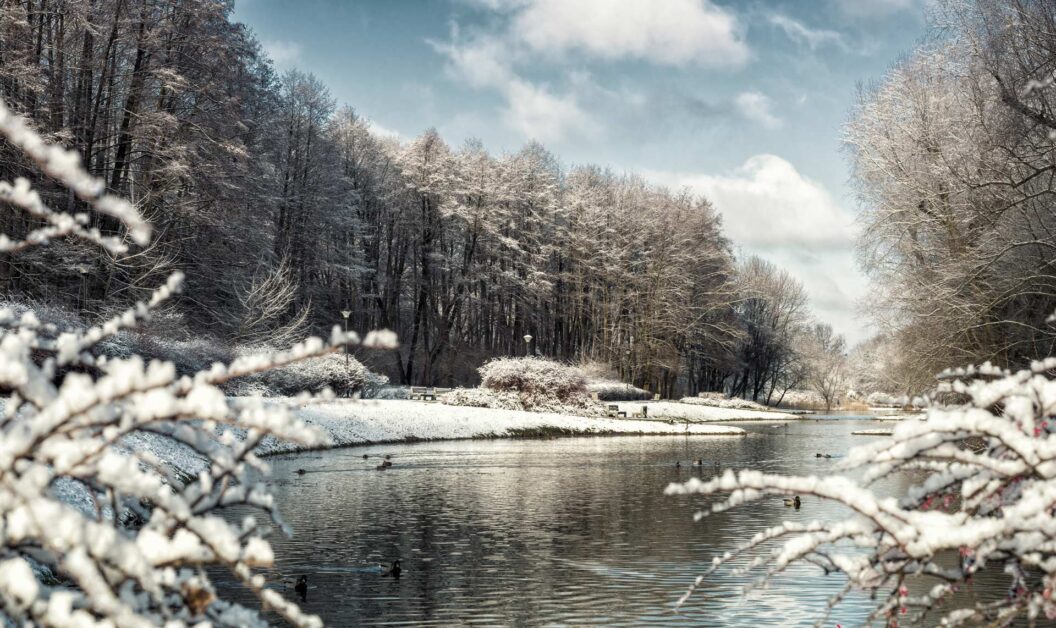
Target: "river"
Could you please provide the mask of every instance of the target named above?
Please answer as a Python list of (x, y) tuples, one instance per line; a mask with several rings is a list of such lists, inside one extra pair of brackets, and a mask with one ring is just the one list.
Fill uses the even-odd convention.
[[(721, 469), (750, 467), (789, 474), (824, 474), (847, 449), (876, 437), (851, 435), (851, 431), (892, 426), (852, 417), (826, 417), (791, 422), (743, 424), (748, 437), (605, 437), (534, 440), (451, 441), (364, 447), (272, 457), (271, 488), (294, 535), (272, 539), (278, 561), (271, 577), (290, 580), (303, 573), (309, 577), (306, 610), (321, 615), (328, 625), (644, 625), (812, 625), (845, 580), (812, 567), (795, 567), (766, 590), (744, 598), (740, 589), (760, 573), (736, 576), (726, 569), (711, 577), (677, 614), (672, 604), (714, 556), (764, 528), (786, 520), (807, 521), (841, 516), (841, 508), (808, 496), (798, 511), (773, 498), (694, 522), (693, 515), (707, 498), (663, 496), (666, 484)], [(826, 625), (860, 626), (875, 603), (856, 592), (838, 607)], [(404, 572), (399, 579), (379, 576), (375, 566), (399, 558)], [(896, 494), (908, 485), (908, 478), (895, 478), (879, 488)], [(992, 594), (1002, 588), (1000, 575), (977, 585)], [(385, 471), (374, 470), (383, 454), (392, 455), (393, 466)], [(702, 457), (703, 471), (688, 465)], [(224, 591), (235, 598), (250, 601), (237, 591)], [(836, 459), (817, 458), (815, 453), (832, 454)]]

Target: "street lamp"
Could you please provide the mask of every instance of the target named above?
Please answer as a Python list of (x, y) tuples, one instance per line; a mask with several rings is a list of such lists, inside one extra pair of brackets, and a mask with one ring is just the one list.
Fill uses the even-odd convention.
[(533, 338), (530, 334), (526, 334), (523, 338), (526, 344), (526, 356), (530, 355), (530, 353), (529, 349), (531, 341)]
[[(346, 356), (346, 371), (350, 371), (350, 360), (347, 341), (348, 331), (348, 322), (351, 311), (346, 309), (341, 311), (341, 314), (344, 320), (344, 324), (345, 342), (344, 349)], [(346, 384), (346, 397), (350, 397), (350, 391), (348, 386)]]

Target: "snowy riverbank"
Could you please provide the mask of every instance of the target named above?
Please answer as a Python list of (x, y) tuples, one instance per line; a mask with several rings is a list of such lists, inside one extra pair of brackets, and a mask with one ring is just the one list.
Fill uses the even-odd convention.
[[(557, 414), (444, 405), (445, 404), (400, 400), (373, 400), (355, 401), (336, 400), (304, 404), (297, 409), (298, 416), (308, 424), (325, 432), (334, 446), (347, 446), (380, 442), (482, 438), (487, 437), (514, 437), (529, 434), (589, 434), (606, 435), (637, 434), (715, 436), (744, 435), (744, 430), (730, 426), (667, 423), (662, 421), (584, 417)], [(297, 445), (269, 440), (262, 443), (259, 449), (264, 454), (297, 451)]]
[(766, 411), (717, 407), (671, 401), (653, 401), (651, 402), (621, 402), (616, 405), (630, 416), (641, 411), (645, 405), (649, 419), (674, 419), (696, 423), (707, 423), (741, 421), (770, 420), (797, 420), (805, 417), (780, 411)]

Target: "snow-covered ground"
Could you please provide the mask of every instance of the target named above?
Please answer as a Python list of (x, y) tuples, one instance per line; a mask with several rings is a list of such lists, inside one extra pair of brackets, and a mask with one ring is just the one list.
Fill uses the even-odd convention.
[(767, 420), (788, 420), (802, 418), (799, 416), (779, 411), (766, 411), (713, 407), (709, 406), (669, 401), (659, 401), (655, 402), (622, 402), (608, 405), (618, 405), (621, 411), (625, 411), (630, 416), (641, 411), (644, 405), (647, 409), (647, 414), (650, 419), (658, 418), (687, 420), (693, 422), (704, 423), (734, 421)]
[[(460, 439), (479, 437), (516, 435), (518, 431), (545, 430), (562, 430), (575, 433), (616, 434), (741, 435), (745, 430), (731, 426), (671, 424), (662, 421), (584, 417), (557, 414), (469, 407), (403, 400), (369, 400), (357, 401), (336, 400), (304, 404), (298, 410), (299, 417), (310, 425), (319, 428), (329, 435), (334, 446), (346, 446), (381, 441)], [(297, 447), (289, 443), (265, 441), (259, 449), (265, 454), (296, 451)], [(774, 413), (758, 413), (774, 419)], [(729, 418), (711, 420), (735, 420)]]

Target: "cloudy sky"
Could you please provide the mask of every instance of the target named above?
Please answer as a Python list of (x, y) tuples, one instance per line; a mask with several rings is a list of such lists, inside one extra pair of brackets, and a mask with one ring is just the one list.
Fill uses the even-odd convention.
[(758, 254), (789, 270), (806, 284), (815, 312), (854, 342), (870, 335), (866, 319), (855, 309), (868, 288), (853, 258), (856, 205), (841, 147), (841, 128), (851, 113), (857, 85), (875, 80), (925, 34), (923, 0), (433, 0), (429, 1), (237, 0), (235, 18), (252, 27), (279, 69), (295, 67), (315, 73), (330, 87), (334, 96), (371, 119), (377, 130), (409, 138), (433, 126), (455, 147), (471, 136), (480, 139), (494, 152), (513, 151), (530, 139), (540, 140), (568, 166), (588, 162), (637, 173), (672, 187), (687, 186), (708, 196), (723, 215), (727, 233), (742, 252)]

